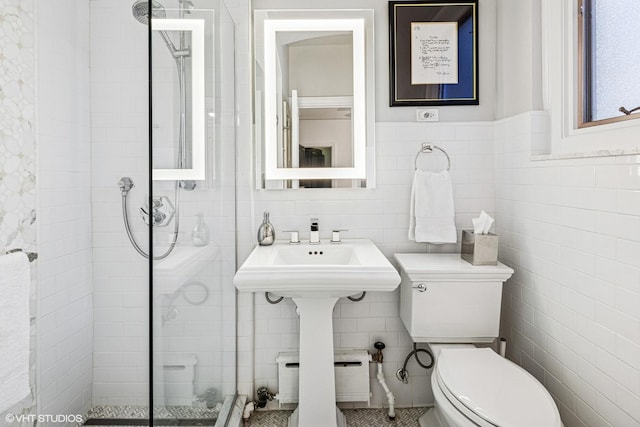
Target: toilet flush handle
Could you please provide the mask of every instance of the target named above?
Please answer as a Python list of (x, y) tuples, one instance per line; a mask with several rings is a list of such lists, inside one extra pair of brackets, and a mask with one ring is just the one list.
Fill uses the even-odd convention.
[(425, 292), (427, 291), (427, 287), (425, 283), (420, 283), (416, 286), (411, 286), (415, 289), (418, 289), (419, 292)]

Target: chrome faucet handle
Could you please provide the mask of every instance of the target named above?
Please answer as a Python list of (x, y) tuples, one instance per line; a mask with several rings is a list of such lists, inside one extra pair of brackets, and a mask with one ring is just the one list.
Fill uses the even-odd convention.
[(299, 234), (298, 230), (283, 230), (284, 233), (291, 233), (290, 235), (290, 239), (289, 244), (299, 244), (300, 242), (299, 238)]
[(347, 229), (335, 229), (333, 230), (332, 231), (332, 238), (330, 242), (331, 243), (342, 243), (340, 235), (341, 230), (342, 231), (350, 231)]
[(312, 244), (318, 244), (320, 243), (319, 232), (319, 222), (318, 218), (311, 218), (310, 223), (310, 234), (309, 243)]

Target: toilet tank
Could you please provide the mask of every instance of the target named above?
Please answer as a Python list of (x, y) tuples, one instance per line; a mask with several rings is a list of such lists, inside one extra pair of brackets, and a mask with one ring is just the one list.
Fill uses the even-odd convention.
[(499, 334), (502, 288), (503, 283), (513, 274), (513, 270), (500, 262), (495, 266), (475, 266), (460, 258), (460, 254), (394, 254), (401, 271), (400, 300), (400, 317), (414, 342), (447, 343), (463, 342), (468, 343), (492, 342)]

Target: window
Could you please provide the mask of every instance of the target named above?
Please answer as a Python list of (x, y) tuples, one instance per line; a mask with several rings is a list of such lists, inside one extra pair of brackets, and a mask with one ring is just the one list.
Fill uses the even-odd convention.
[(640, 46), (637, 41), (637, 26), (640, 19), (640, 0), (579, 0), (578, 51), (579, 74), (578, 79), (579, 88), (578, 93), (578, 127), (585, 127), (621, 121), (640, 117)]

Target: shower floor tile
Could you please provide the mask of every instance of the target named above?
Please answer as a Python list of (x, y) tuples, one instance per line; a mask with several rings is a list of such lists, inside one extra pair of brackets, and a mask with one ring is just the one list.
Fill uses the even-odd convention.
[[(419, 427), (418, 418), (429, 408), (423, 407), (418, 408), (396, 408), (396, 417), (394, 421), (390, 421), (387, 415), (389, 410), (380, 408), (374, 409), (341, 409), (346, 418), (348, 427), (384, 427), (388, 426), (401, 427)], [(286, 427), (288, 423), (288, 418), (293, 411), (278, 411), (254, 411), (250, 419), (245, 422), (244, 427)]]
[[(91, 409), (85, 417), (85, 421), (84, 425), (105, 426), (133, 426), (148, 425), (148, 408), (141, 406), (96, 406)], [(155, 417), (154, 425), (171, 426), (214, 426), (220, 409), (195, 408), (188, 406), (170, 406), (153, 408)]]

